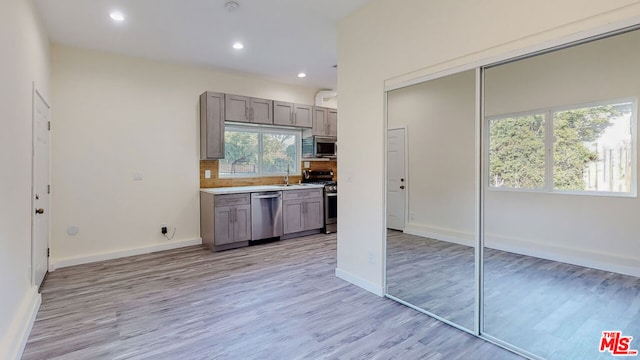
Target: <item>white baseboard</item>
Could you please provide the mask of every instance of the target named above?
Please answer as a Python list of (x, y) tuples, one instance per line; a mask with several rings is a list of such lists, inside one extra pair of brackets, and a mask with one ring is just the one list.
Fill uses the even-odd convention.
[(335, 275), (339, 278), (353, 284), (366, 290), (380, 297), (384, 296), (383, 286), (378, 285), (370, 282), (352, 274), (338, 268), (335, 268)]
[(636, 258), (627, 257), (615, 254), (610, 254), (568, 247), (552, 244), (510, 237), (494, 234), (485, 234), (485, 246), (489, 248), (546, 259), (607, 271), (638, 277), (640, 277), (640, 259)]
[(410, 223), (408, 223), (403, 232), (412, 235), (420, 236), (443, 241), (454, 243), (467, 246), (474, 246), (474, 238), (473, 234), (459, 231), (451, 229), (434, 227)]
[(17, 360), (21, 358), (35, 320), (38, 311), (41, 304), (41, 296), (38, 292), (38, 287), (32, 287), (27, 293), (13, 319), (10, 327), (6, 332), (4, 337), (0, 343), (0, 359), (13, 359)]
[(126, 250), (109, 252), (105, 253), (71, 257), (52, 260), (50, 263), (49, 270), (54, 269), (95, 262), (109, 260), (131, 256), (146, 254), (154, 252), (174, 249), (184, 247), (203, 244), (201, 238), (192, 239), (182, 240), (147, 246)]
[[(633, 276), (640, 277), (640, 259), (613, 254), (601, 253), (582, 249), (565, 247), (560, 245), (493, 234), (485, 234), (485, 247), (499, 250), (556, 261), (623, 274)], [(408, 234), (469, 246), (474, 246), (474, 239), (473, 234), (454, 230), (407, 223), (404, 232)]]

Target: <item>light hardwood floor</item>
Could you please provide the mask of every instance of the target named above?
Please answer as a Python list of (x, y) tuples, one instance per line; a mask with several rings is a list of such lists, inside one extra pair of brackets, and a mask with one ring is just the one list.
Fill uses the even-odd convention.
[(520, 359), (516, 355), (456, 329), (386, 298), (381, 298), (335, 277), (336, 257), (336, 234), (309, 236), (212, 254), (199, 246), (60, 269), (50, 274), (43, 288), (43, 301), (22, 359), (373, 359)]
[[(548, 359), (612, 359), (612, 354), (598, 352), (602, 331), (619, 330), (625, 335), (640, 339), (640, 278), (492, 249), (485, 249), (484, 303), (485, 333)], [(387, 284), (389, 293), (410, 303), (463, 326), (473, 329), (474, 279), (474, 249), (470, 247), (391, 231), (388, 236)], [(640, 349), (640, 340), (631, 343), (633, 349)]]

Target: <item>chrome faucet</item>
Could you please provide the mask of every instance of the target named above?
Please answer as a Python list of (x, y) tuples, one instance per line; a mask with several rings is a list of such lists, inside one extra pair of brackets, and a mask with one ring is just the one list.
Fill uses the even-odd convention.
[(289, 176), (290, 172), (289, 167), (289, 163), (287, 166), (287, 172), (285, 176), (284, 175), (285, 186), (288, 186), (289, 184)]

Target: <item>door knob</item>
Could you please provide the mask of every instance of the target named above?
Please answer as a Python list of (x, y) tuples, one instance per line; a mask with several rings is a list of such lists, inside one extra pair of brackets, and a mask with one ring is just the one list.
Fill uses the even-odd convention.
[(401, 184), (400, 189), (404, 189), (405, 187), (406, 186), (402, 185)]
[(37, 209), (35, 210), (36, 214), (42, 214), (44, 213), (44, 209), (42, 208)]

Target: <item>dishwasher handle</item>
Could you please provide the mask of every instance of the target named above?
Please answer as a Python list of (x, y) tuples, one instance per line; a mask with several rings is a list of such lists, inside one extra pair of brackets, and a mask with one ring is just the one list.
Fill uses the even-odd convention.
[(264, 199), (277, 198), (281, 197), (281, 194), (279, 193), (277, 194), (270, 194), (266, 195), (252, 194), (251, 198), (254, 199)]

